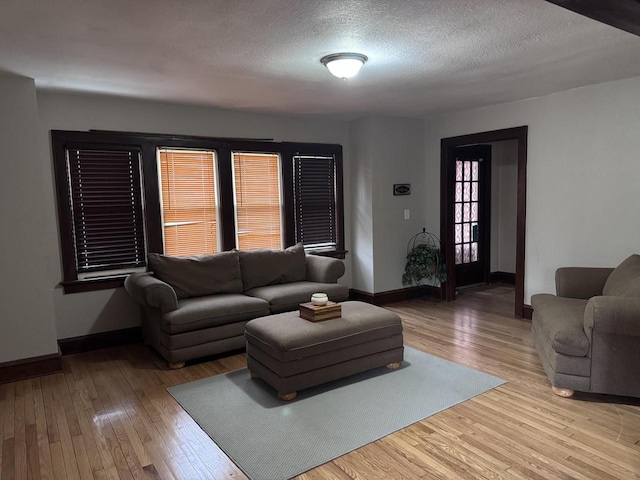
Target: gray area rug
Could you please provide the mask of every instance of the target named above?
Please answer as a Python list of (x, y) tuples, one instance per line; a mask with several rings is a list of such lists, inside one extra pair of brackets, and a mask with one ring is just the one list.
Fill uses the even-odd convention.
[(404, 360), (400, 369), (393, 371), (383, 367), (299, 392), (295, 400), (288, 402), (278, 400), (276, 391), (260, 380), (251, 379), (247, 369), (242, 369), (169, 388), (169, 392), (233, 461), (253, 480), (279, 480), (295, 476), (504, 383), (502, 379), (405, 347)]

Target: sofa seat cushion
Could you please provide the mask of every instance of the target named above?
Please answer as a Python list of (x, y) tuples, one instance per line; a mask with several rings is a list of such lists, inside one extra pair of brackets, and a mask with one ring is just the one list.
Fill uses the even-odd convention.
[(178, 309), (167, 313), (162, 316), (162, 329), (166, 332), (171, 334), (180, 333), (247, 320), (269, 314), (269, 304), (265, 300), (240, 294), (219, 294), (210, 296), (178, 300)]
[(615, 268), (608, 278), (604, 286), (602, 294), (605, 296), (626, 296), (640, 298), (640, 255), (634, 254), (625, 259), (619, 266)]
[(148, 265), (158, 279), (170, 285), (176, 293), (178, 299), (190, 298), (214, 294), (233, 293), (241, 293), (243, 289), (238, 253), (233, 251), (186, 257), (174, 257), (153, 253), (148, 253)]
[(534, 312), (533, 321), (539, 324), (539, 328), (548, 338), (554, 351), (568, 355), (579, 356), (585, 356), (589, 353), (590, 343), (584, 331), (584, 313), (588, 300), (559, 297), (549, 294), (538, 294), (532, 296), (531, 301)]
[(353, 301), (342, 303), (342, 317), (321, 322), (311, 322), (300, 318), (297, 312), (287, 312), (253, 320), (246, 325), (245, 336), (249, 345), (253, 345), (280, 362), (298, 361), (305, 358), (347, 348), (381, 339), (402, 335), (402, 325), (400, 317), (396, 314), (380, 307), (360, 302)]
[(259, 287), (243, 292), (247, 295), (263, 299), (269, 302), (272, 313), (278, 313), (297, 309), (300, 303), (309, 302), (312, 294), (320, 292), (326, 293), (331, 301), (340, 302), (348, 299), (349, 292), (347, 287), (343, 285), (335, 283), (321, 283), (303, 281), (277, 285)]
[(260, 249), (239, 251), (240, 266), (244, 290), (249, 290), (256, 287), (286, 283), (306, 280), (306, 257), (302, 243), (297, 244), (284, 250)]
[(163, 331), (160, 332), (160, 341), (162, 346), (170, 350), (176, 350), (214, 342), (244, 335), (245, 326), (248, 321), (240, 321), (223, 325), (175, 334), (169, 334)]

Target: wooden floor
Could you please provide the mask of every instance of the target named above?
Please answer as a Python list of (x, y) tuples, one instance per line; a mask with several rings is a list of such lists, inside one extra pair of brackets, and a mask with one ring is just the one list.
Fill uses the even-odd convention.
[[(532, 346), (529, 321), (513, 319), (513, 288), (503, 286), (462, 291), (455, 302), (439, 304), (418, 299), (388, 306), (403, 317), (405, 344), (449, 360), (507, 379), (508, 383), (440, 413), (302, 475), (298, 479), (489, 479), (512, 478), (559, 479), (640, 479), (640, 400), (578, 393), (572, 400), (555, 397)], [(192, 365), (176, 371), (168, 370), (158, 356), (140, 345), (64, 357), (64, 373), (0, 386), (0, 475), (1, 479), (245, 479), (243, 473), (228, 459), (166, 392), (167, 387), (245, 366), (244, 354)]]

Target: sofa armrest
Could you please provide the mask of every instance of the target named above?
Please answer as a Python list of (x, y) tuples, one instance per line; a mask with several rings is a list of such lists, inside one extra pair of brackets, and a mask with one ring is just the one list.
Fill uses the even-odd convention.
[(139, 303), (143, 305), (159, 308), (163, 314), (177, 309), (177, 297), (173, 288), (168, 284), (158, 279), (147, 273), (135, 273), (130, 275), (125, 279), (124, 286), (127, 293), (135, 299)]
[(306, 255), (306, 271), (307, 281), (322, 283), (337, 283), (338, 279), (344, 275), (345, 271), (344, 263), (339, 259), (314, 255)]
[(614, 268), (596, 268), (574, 267), (564, 267), (556, 270), (555, 278), (556, 284), (556, 292), (557, 296), (562, 297), (584, 299), (588, 299), (594, 296), (601, 295), (605, 284)]
[(590, 299), (586, 306), (585, 313), (584, 324), (585, 330), (589, 329), (593, 329), (594, 333), (605, 333), (626, 336), (633, 336), (640, 337), (640, 298), (632, 297), (610, 296), (597, 296)]

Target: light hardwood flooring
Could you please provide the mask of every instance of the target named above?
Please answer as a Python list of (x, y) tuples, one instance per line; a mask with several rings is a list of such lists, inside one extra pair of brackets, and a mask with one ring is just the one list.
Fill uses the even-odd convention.
[[(555, 396), (532, 346), (529, 321), (513, 318), (513, 288), (502, 286), (462, 291), (455, 302), (439, 303), (418, 299), (387, 306), (403, 317), (405, 344), (429, 353), (506, 379), (508, 383), (453, 407), (304, 474), (298, 479), (523, 479), (640, 479), (640, 400), (578, 393), (571, 400)], [(166, 392), (165, 388), (245, 366), (245, 354), (190, 365), (180, 370), (170, 371), (159, 357), (144, 346), (138, 345), (64, 357), (64, 373), (0, 386), (0, 478), (5, 479), (245, 479), (243, 474)]]

